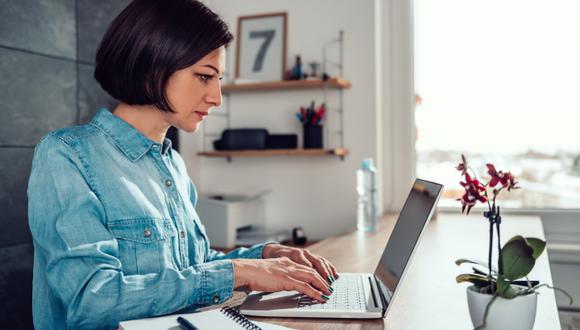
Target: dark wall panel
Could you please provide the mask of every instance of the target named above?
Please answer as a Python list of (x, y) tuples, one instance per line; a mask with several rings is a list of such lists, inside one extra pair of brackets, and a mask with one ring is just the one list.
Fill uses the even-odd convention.
[(4, 96), (0, 100), (0, 145), (34, 146), (43, 135), (55, 129), (75, 124), (77, 114), (76, 99), (76, 66), (74, 62), (0, 48), (0, 77), (0, 95)]
[[(0, 249), (7, 246), (26, 243), (30, 242), (31, 238), (28, 226), (27, 215), (27, 186), (31, 168), (31, 164), (34, 150), (33, 148), (0, 148), (0, 183), (0, 210), (2, 210), (0, 217)], [(3, 268), (6, 264), (0, 263)]]
[(2, 0), (0, 4), (1, 15), (0, 24), (0, 45), (18, 48), (45, 54), (63, 57), (75, 60), (76, 56), (75, 5), (75, 0)]
[(101, 108), (104, 107), (110, 110), (114, 109), (117, 103), (117, 101), (110, 96), (103, 90), (98, 82), (93, 78), (94, 66), (92, 65), (88, 65), (80, 64), (78, 68), (79, 82), (78, 89), (79, 87), (79, 101), (78, 105), (80, 116), (79, 122), (82, 124), (89, 122), (94, 114)]
[[(32, 289), (33, 251), (32, 244), (28, 243), (9, 247), (0, 248), (0, 264), (4, 266), (0, 268), (0, 299), (1, 297), (0, 319), (1, 323), (0, 328), (5, 329), (33, 329), (31, 304), (32, 296)], [(6, 268), (4, 265), (10, 265)]]
[(97, 47), (111, 22), (126, 6), (131, 1), (125, 0), (101, 0), (97, 1), (91, 0), (77, 0), (78, 4), (78, 28), (79, 48), (78, 57), (80, 61), (92, 63), (94, 64)]

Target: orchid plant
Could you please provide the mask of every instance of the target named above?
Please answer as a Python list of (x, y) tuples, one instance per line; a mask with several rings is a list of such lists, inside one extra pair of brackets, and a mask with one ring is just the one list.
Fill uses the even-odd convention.
[[(486, 184), (480, 181), (474, 171), (470, 168), (464, 155), (462, 155), (460, 164), (455, 168), (463, 175), (465, 181), (460, 183), (465, 190), (463, 196), (457, 200), (462, 203), (462, 213), (468, 213), (479, 202), (487, 205), (487, 209), (483, 214), (489, 223), (489, 247), (487, 265), (479, 261), (468, 259), (460, 259), (456, 261), (457, 266), (466, 263), (480, 265), (487, 268), (487, 273), (473, 266), (474, 273), (462, 274), (456, 277), (456, 282), (471, 282), (480, 292), (494, 295), (494, 299), (499, 296), (509, 299), (534, 292), (538, 287), (549, 287), (560, 291), (567, 295), (572, 304), (572, 298), (564, 291), (546, 284), (540, 284), (536, 281), (530, 281), (527, 276), (533, 268), (537, 259), (544, 251), (546, 244), (544, 240), (531, 237), (525, 237), (518, 235), (511, 238), (502, 248), (500, 238), (500, 231), (501, 219), (500, 208), (496, 203), (497, 196), (504, 190), (509, 192), (520, 188), (512, 172), (498, 171), (493, 164), (486, 164), (490, 179)], [(492, 255), (494, 235), (494, 226), (497, 234), (497, 247), (498, 251), (497, 268), (492, 266)], [(491, 194), (487, 190), (491, 190)]]

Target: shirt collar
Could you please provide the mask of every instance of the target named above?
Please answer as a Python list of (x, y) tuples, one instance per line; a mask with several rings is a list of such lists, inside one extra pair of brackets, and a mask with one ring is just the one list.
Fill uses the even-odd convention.
[(122, 119), (118, 117), (105, 108), (101, 108), (93, 118), (91, 124), (101, 129), (113, 140), (115, 145), (133, 162), (138, 160), (152, 148), (156, 151), (165, 154), (171, 151), (171, 140), (165, 138), (162, 145), (148, 138), (134, 127)]

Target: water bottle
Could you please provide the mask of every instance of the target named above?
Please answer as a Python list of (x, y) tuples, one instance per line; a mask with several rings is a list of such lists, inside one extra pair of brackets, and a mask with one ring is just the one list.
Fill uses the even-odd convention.
[(366, 232), (375, 232), (378, 220), (377, 200), (376, 177), (376, 169), (371, 158), (365, 158), (361, 164), (361, 168), (357, 170), (357, 190), (358, 196), (357, 219), (357, 229)]

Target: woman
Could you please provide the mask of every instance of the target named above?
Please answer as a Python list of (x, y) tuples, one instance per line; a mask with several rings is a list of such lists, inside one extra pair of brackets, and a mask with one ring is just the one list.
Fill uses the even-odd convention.
[(337, 276), (336, 269), (326, 260), (307, 251), (273, 243), (244, 248), (225, 254), (210, 249), (205, 230), (194, 209), (197, 195), (182, 159), (164, 136), (171, 125), (187, 132), (195, 132), (211, 110), (222, 103), (220, 83), (225, 67), (225, 48), (233, 38), (222, 20), (201, 3), (193, 0), (135, 0), (114, 20), (99, 46), (96, 59), (95, 77), (104, 89), (121, 103), (111, 112), (102, 108), (89, 124), (57, 130), (44, 137), (36, 147), (29, 187), (29, 222), (35, 245), (35, 258), (33, 288), (33, 319), (37, 329), (90, 328), (115, 328), (123, 320), (162, 315), (222, 303), (231, 297), (234, 289), (242, 287), (264, 291), (297, 290), (323, 303), (331, 293), (330, 284)]

